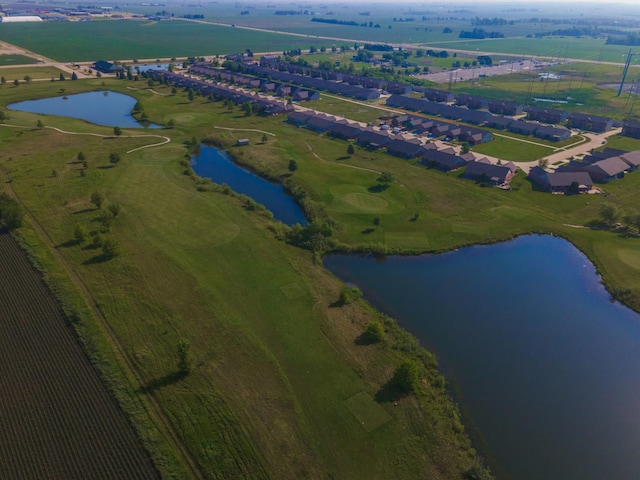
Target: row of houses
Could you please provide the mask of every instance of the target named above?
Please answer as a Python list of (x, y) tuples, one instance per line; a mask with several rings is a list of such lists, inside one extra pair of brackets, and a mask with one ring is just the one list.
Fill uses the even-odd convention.
[(558, 127), (542, 125), (536, 122), (528, 122), (514, 119), (509, 117), (497, 116), (485, 111), (471, 110), (464, 107), (438, 103), (422, 98), (422, 99), (401, 95), (392, 95), (387, 100), (387, 105), (408, 110), (416, 111), (433, 116), (439, 116), (452, 120), (458, 120), (466, 123), (504, 130), (508, 130), (514, 133), (525, 135), (533, 135), (539, 138), (552, 141), (560, 141), (568, 139), (571, 134), (570, 130), (564, 127)]
[(270, 115), (283, 114), (293, 111), (295, 107), (283, 100), (264, 96), (254, 92), (248, 92), (239, 88), (213, 83), (164, 70), (148, 70), (147, 75), (153, 79), (159, 81), (163, 81), (181, 88), (190, 88), (205, 96), (212, 95), (220, 99), (229, 99), (238, 104), (244, 104), (248, 102), (257, 107), (261, 114)]
[(287, 83), (309, 89), (325, 91), (329, 93), (340, 95), (361, 100), (373, 100), (380, 97), (380, 92), (374, 88), (367, 88), (360, 85), (352, 85), (346, 82), (339, 81), (314, 77), (272, 69), (255, 64), (243, 65), (244, 72), (248, 74), (278, 82)]
[[(612, 118), (581, 113), (571, 113), (561, 110), (535, 106), (524, 106), (515, 102), (496, 99), (491, 99), (479, 96), (459, 93), (455, 94), (449, 91), (429, 88), (414, 87), (415, 91), (423, 93), (425, 99), (438, 103), (454, 104), (459, 107), (465, 107), (471, 110), (485, 110), (492, 114), (499, 115), (517, 116), (526, 113), (529, 120), (555, 125), (566, 121), (568, 127), (600, 133), (611, 130), (615, 123)], [(640, 139), (640, 127), (636, 133)]]
[(620, 178), (627, 173), (640, 168), (640, 150), (627, 152), (622, 150), (607, 148), (601, 152), (595, 152), (585, 157), (580, 161), (571, 161), (567, 164), (560, 166), (555, 172), (547, 172), (539, 167), (532, 168), (529, 173), (529, 179), (540, 187), (553, 193), (576, 193), (588, 191), (593, 187), (594, 183), (606, 183), (616, 178)]
[(409, 94), (413, 89), (412, 85), (399, 82), (389, 81), (382, 79), (346, 73), (333, 70), (329, 70), (289, 63), (281, 62), (279, 57), (269, 56), (263, 56), (260, 60), (260, 66), (266, 68), (283, 72), (315, 78), (348, 84), (365, 88), (374, 89), (397, 94)]
[[(421, 164), (444, 171), (451, 171), (467, 167), (464, 176), (497, 185), (507, 184), (516, 171), (516, 166), (510, 162), (504, 165), (493, 165), (486, 157), (477, 161), (473, 153), (458, 154), (450, 147), (439, 150), (435, 143), (429, 143), (423, 144), (418, 138), (395, 134), (370, 126), (363, 126), (357, 123), (320, 112), (309, 110), (302, 112), (293, 112), (288, 115), (288, 122), (300, 127), (305, 127), (317, 132), (326, 132), (333, 137), (348, 140), (353, 140), (365, 147), (375, 149), (386, 149), (387, 153), (407, 159), (414, 159), (419, 158)], [(420, 118), (414, 117), (414, 121)]]
[(290, 97), (294, 101), (311, 101), (320, 99), (320, 95), (317, 91), (307, 90), (290, 86), (286, 84), (281, 84), (231, 71), (224, 69), (213, 68), (207, 64), (202, 64), (198, 63), (191, 66), (188, 71), (191, 74), (200, 75), (221, 82), (226, 82), (232, 84), (240, 85), (246, 88), (254, 89), (258, 89), (263, 92), (274, 94), (281, 97)]

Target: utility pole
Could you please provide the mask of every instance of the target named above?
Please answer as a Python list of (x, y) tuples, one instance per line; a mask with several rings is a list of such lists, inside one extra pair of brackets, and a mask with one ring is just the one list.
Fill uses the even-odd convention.
[(631, 60), (633, 56), (638, 55), (636, 54), (631, 52), (631, 49), (629, 49), (624, 69), (623, 68), (623, 73), (622, 78), (619, 89), (617, 94), (618, 98), (621, 94), (624, 84), (627, 75)]

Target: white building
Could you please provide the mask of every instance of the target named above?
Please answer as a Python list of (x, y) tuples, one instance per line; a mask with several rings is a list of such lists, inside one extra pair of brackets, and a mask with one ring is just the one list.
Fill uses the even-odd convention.
[(0, 23), (9, 23), (30, 22), (43, 22), (42, 18), (38, 16), (5, 16), (0, 18)]

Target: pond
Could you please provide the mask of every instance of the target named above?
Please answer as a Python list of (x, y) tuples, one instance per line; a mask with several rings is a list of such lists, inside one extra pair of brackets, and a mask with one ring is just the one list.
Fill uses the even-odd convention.
[(42, 114), (62, 116), (80, 119), (99, 125), (127, 128), (163, 128), (159, 125), (151, 124), (142, 125), (130, 114), (137, 101), (134, 97), (115, 92), (104, 90), (48, 98), (14, 103), (6, 106), (11, 110)]
[(209, 178), (214, 182), (220, 184), (227, 184), (235, 192), (247, 195), (264, 206), (274, 214), (275, 219), (290, 226), (299, 223), (304, 226), (307, 222), (302, 210), (292, 197), (287, 194), (281, 185), (272, 183), (235, 164), (229, 155), (224, 151), (211, 146), (202, 145), (198, 155), (191, 156), (191, 166), (197, 175), (204, 178)]
[(568, 241), (549, 236), (525, 236), (509, 242), (488, 246), (475, 246), (440, 255), (409, 257), (394, 256), (381, 259), (333, 254), (325, 259), (325, 266), (344, 281), (358, 286), (370, 302), (391, 316), (420, 339), (423, 345), (435, 352), (467, 420), (477, 430), (477, 443), (490, 459), (499, 478), (526, 479), (640, 479), (640, 315), (618, 303), (612, 303), (591, 262)]

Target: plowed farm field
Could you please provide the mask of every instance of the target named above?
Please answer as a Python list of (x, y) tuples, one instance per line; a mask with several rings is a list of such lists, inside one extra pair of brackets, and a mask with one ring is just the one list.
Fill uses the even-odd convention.
[(5, 231), (0, 232), (0, 479), (157, 479), (159, 475), (128, 421), (88, 360), (43, 281), (12, 237)]

